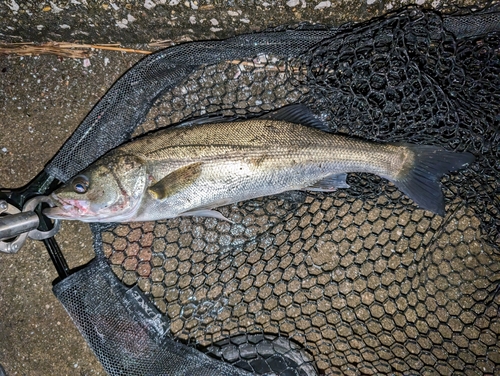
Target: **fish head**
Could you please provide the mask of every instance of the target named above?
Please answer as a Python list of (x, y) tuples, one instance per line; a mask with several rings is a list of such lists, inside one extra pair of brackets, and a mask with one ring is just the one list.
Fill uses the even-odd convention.
[(85, 222), (125, 222), (131, 220), (138, 208), (146, 188), (147, 178), (147, 173), (145, 165), (139, 157), (128, 155), (120, 155), (112, 154), (102, 158), (69, 181), (66, 185), (53, 192), (50, 197), (54, 207), (44, 210), (44, 214), (53, 219), (79, 220)]

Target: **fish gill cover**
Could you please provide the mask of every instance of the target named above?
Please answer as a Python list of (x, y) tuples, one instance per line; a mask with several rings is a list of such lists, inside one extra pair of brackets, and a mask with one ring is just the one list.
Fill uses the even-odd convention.
[(498, 10), (444, 17), (435, 12), (409, 8), (366, 23), (335, 28), (303, 25), (233, 38), (226, 41), (190, 43), (161, 51), (144, 59), (121, 78), (91, 112), (46, 170), (65, 182), (100, 155), (131, 137), (196, 116), (222, 114), (245, 118), (292, 103), (304, 102), (331, 127), (331, 131), (381, 142), (406, 142), (439, 145), (451, 150), (472, 152), (477, 158), (469, 169), (449, 175), (443, 181), (447, 215), (441, 217), (420, 209), (388, 182), (373, 175), (351, 174), (348, 179), (351, 188), (327, 194), (295, 192), (243, 202), (221, 208), (221, 213), (235, 223), (208, 218), (180, 218), (155, 222), (92, 226), (98, 240), (97, 251), (108, 259), (115, 274), (127, 286), (137, 285), (169, 319), (171, 335), (252, 371), (252, 367), (243, 350), (227, 357), (219, 347), (231, 338), (240, 338), (234, 344), (252, 344), (251, 335), (286, 337), (306, 350), (318, 372), (329, 374), (481, 374), (498, 372), (500, 364), (498, 298), (495, 294), (499, 279), (500, 157), (500, 43)]

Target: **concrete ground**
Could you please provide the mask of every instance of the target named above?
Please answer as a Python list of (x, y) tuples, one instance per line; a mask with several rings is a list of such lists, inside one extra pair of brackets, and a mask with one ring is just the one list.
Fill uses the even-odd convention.
[[(26, 57), (4, 56), (0, 58), (2, 120), (0, 124), (0, 186), (13, 188), (24, 185), (37, 174), (56, 152), (86, 114), (112, 83), (138, 59), (139, 55), (115, 53), (102, 53), (90, 58), (91, 66), (84, 67), (82, 61), (70, 59), (60, 60), (56, 56)], [(29, 240), (19, 253), (11, 255), (0, 254), (0, 361), (8, 375), (95, 375), (105, 374), (98, 362), (51, 291), (53, 281), (57, 274), (42, 243)], [(86, 264), (93, 256), (90, 231), (86, 224), (65, 222), (57, 239), (71, 267)], [(104, 66), (104, 58), (109, 59), (108, 65)]]
[[(127, 4), (99, 1), (89, 5), (83, 0), (61, 4), (57, 2), (18, 2), (11, 0), (0, 3), (0, 41), (46, 42), (52, 40), (71, 42), (102, 43), (120, 42), (127, 46), (158, 40), (191, 40), (223, 37), (276, 25), (308, 20), (336, 24), (349, 20), (356, 21), (369, 18), (406, 4), (405, 1), (371, 1), (354, 3), (342, 2), (293, 0), (265, 2), (257, 0), (253, 6), (229, 6), (207, 1), (199, 4), (195, 1), (181, 3), (177, 1), (149, 0)], [(50, 56), (21, 57), (13, 55), (0, 56), (0, 187), (19, 187), (30, 181), (46, 164), (71, 134), (88, 112), (115, 80), (142, 57), (138, 54), (96, 51), (88, 61)], [(7, 375), (105, 375), (104, 371), (51, 291), (51, 285), (57, 274), (42, 243), (29, 240), (19, 253), (11, 255), (0, 254), (0, 364), (4, 366)], [(65, 222), (57, 239), (71, 267), (83, 265), (93, 257), (89, 227), (85, 224)], [(423, 1), (428, 6), (440, 5), (439, 1)]]

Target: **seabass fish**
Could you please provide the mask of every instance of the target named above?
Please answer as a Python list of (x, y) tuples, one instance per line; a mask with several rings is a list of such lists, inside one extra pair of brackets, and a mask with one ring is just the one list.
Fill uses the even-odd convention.
[(50, 218), (70, 219), (88, 222), (116, 222), (149, 221), (189, 215), (223, 217), (214, 208), (232, 203), (292, 190), (332, 191), (338, 188), (347, 188), (346, 172), (362, 172), (376, 174), (392, 182), (422, 208), (444, 215), (444, 202), (439, 180), (445, 173), (463, 168), (475, 159), (471, 154), (450, 152), (439, 147), (404, 144), (379, 144), (325, 132), (319, 129), (325, 126), (312, 115), (305, 105), (292, 105), (260, 118), (241, 121), (179, 126), (155, 132), (125, 144), (103, 156), (66, 185), (51, 195), (56, 206), (45, 211)]

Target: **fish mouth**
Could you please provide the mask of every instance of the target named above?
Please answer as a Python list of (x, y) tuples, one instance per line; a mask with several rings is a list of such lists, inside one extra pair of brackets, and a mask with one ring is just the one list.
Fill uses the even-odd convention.
[(52, 204), (56, 206), (49, 208), (43, 210), (43, 214), (52, 219), (80, 219), (89, 215), (89, 207), (90, 205), (88, 201), (81, 200), (67, 199), (63, 199), (59, 197), (53, 192), (50, 196), (51, 205)]
[(55, 219), (65, 219), (67, 216), (67, 212), (63, 209), (59, 207), (55, 207), (47, 208), (42, 211), (43, 215), (47, 216), (48, 218)]

